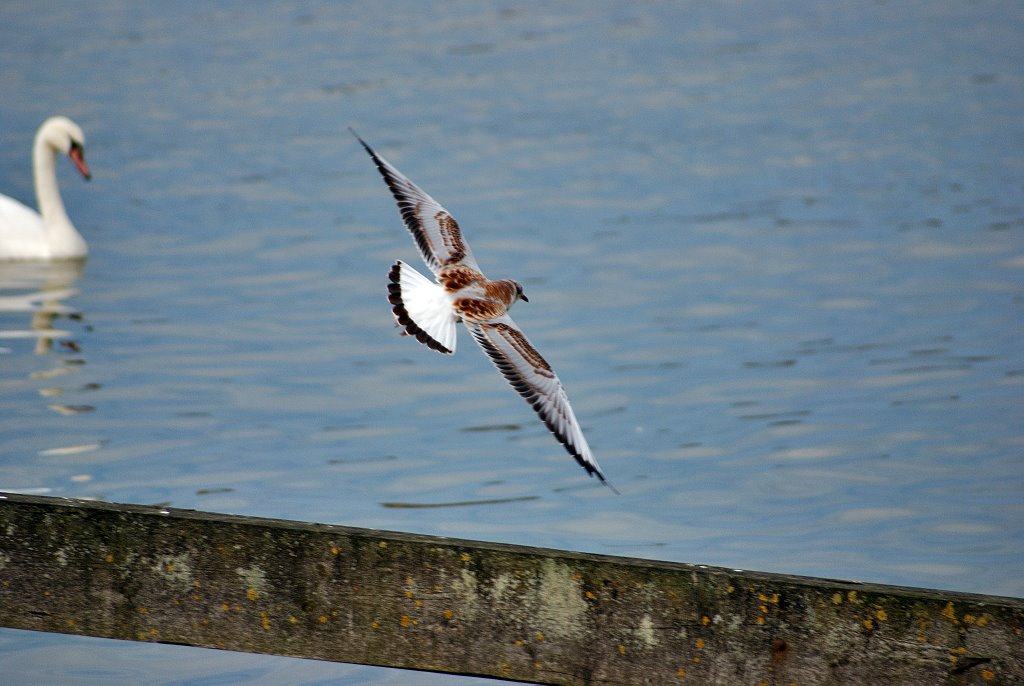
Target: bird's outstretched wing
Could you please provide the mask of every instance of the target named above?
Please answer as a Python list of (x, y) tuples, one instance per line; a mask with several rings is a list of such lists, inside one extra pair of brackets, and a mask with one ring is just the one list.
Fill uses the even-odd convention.
[(395, 198), (403, 220), (414, 239), (427, 266), (436, 275), (442, 267), (454, 264), (463, 264), (477, 270), (478, 266), (469, 248), (464, 241), (458, 224), (448, 211), (377, 153), (352, 130), (354, 135), (371, 157)]
[(507, 314), (485, 322), (464, 320), (467, 327), (483, 350), (510, 384), (533, 408), (540, 418), (566, 449), (589, 474), (594, 475), (615, 491), (603, 474), (591, 451), (572, 409), (565, 391), (556, 374), (511, 318)]

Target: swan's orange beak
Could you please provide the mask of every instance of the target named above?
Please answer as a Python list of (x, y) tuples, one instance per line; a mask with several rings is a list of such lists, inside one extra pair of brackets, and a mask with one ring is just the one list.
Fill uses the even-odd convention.
[(84, 149), (79, 143), (72, 143), (71, 147), (68, 153), (69, 157), (82, 176), (87, 180), (91, 179), (91, 174), (87, 164), (84, 158)]

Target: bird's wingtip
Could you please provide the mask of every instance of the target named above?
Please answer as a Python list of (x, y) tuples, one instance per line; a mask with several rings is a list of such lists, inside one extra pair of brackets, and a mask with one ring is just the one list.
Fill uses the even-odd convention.
[(352, 134), (359, 143), (368, 151), (372, 152), (370, 148), (366, 142), (362, 139), (352, 126), (347, 126), (348, 131)]
[(616, 495), (621, 495), (620, 491), (609, 481), (605, 477), (600, 471), (596, 470), (592, 473), (597, 476), (602, 484), (606, 486)]

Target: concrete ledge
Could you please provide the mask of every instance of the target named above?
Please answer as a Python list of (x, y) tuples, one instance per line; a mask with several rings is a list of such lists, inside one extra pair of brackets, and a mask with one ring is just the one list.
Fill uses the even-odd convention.
[(1024, 600), (770, 574), (344, 527), (55, 498), (0, 494), (0, 627), (157, 642), (492, 677), (544, 684), (947, 684), (1024, 684)]

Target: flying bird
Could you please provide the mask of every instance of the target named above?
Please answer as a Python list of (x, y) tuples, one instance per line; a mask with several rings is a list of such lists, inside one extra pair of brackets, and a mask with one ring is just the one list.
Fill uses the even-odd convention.
[(618, 493), (605, 477), (586, 440), (559, 378), (509, 315), (508, 309), (519, 300), (528, 301), (521, 284), (511, 279), (491, 280), (484, 276), (463, 237), (458, 223), (447, 210), (395, 168), (352, 131), (374, 162), (395, 199), (400, 213), (436, 283), (402, 261), (396, 261), (389, 272), (389, 300), (398, 325), (424, 345), (443, 354), (454, 354), (456, 347), (456, 325), (460, 320), (507, 381), (532, 407), (550, 431), (587, 472)]

